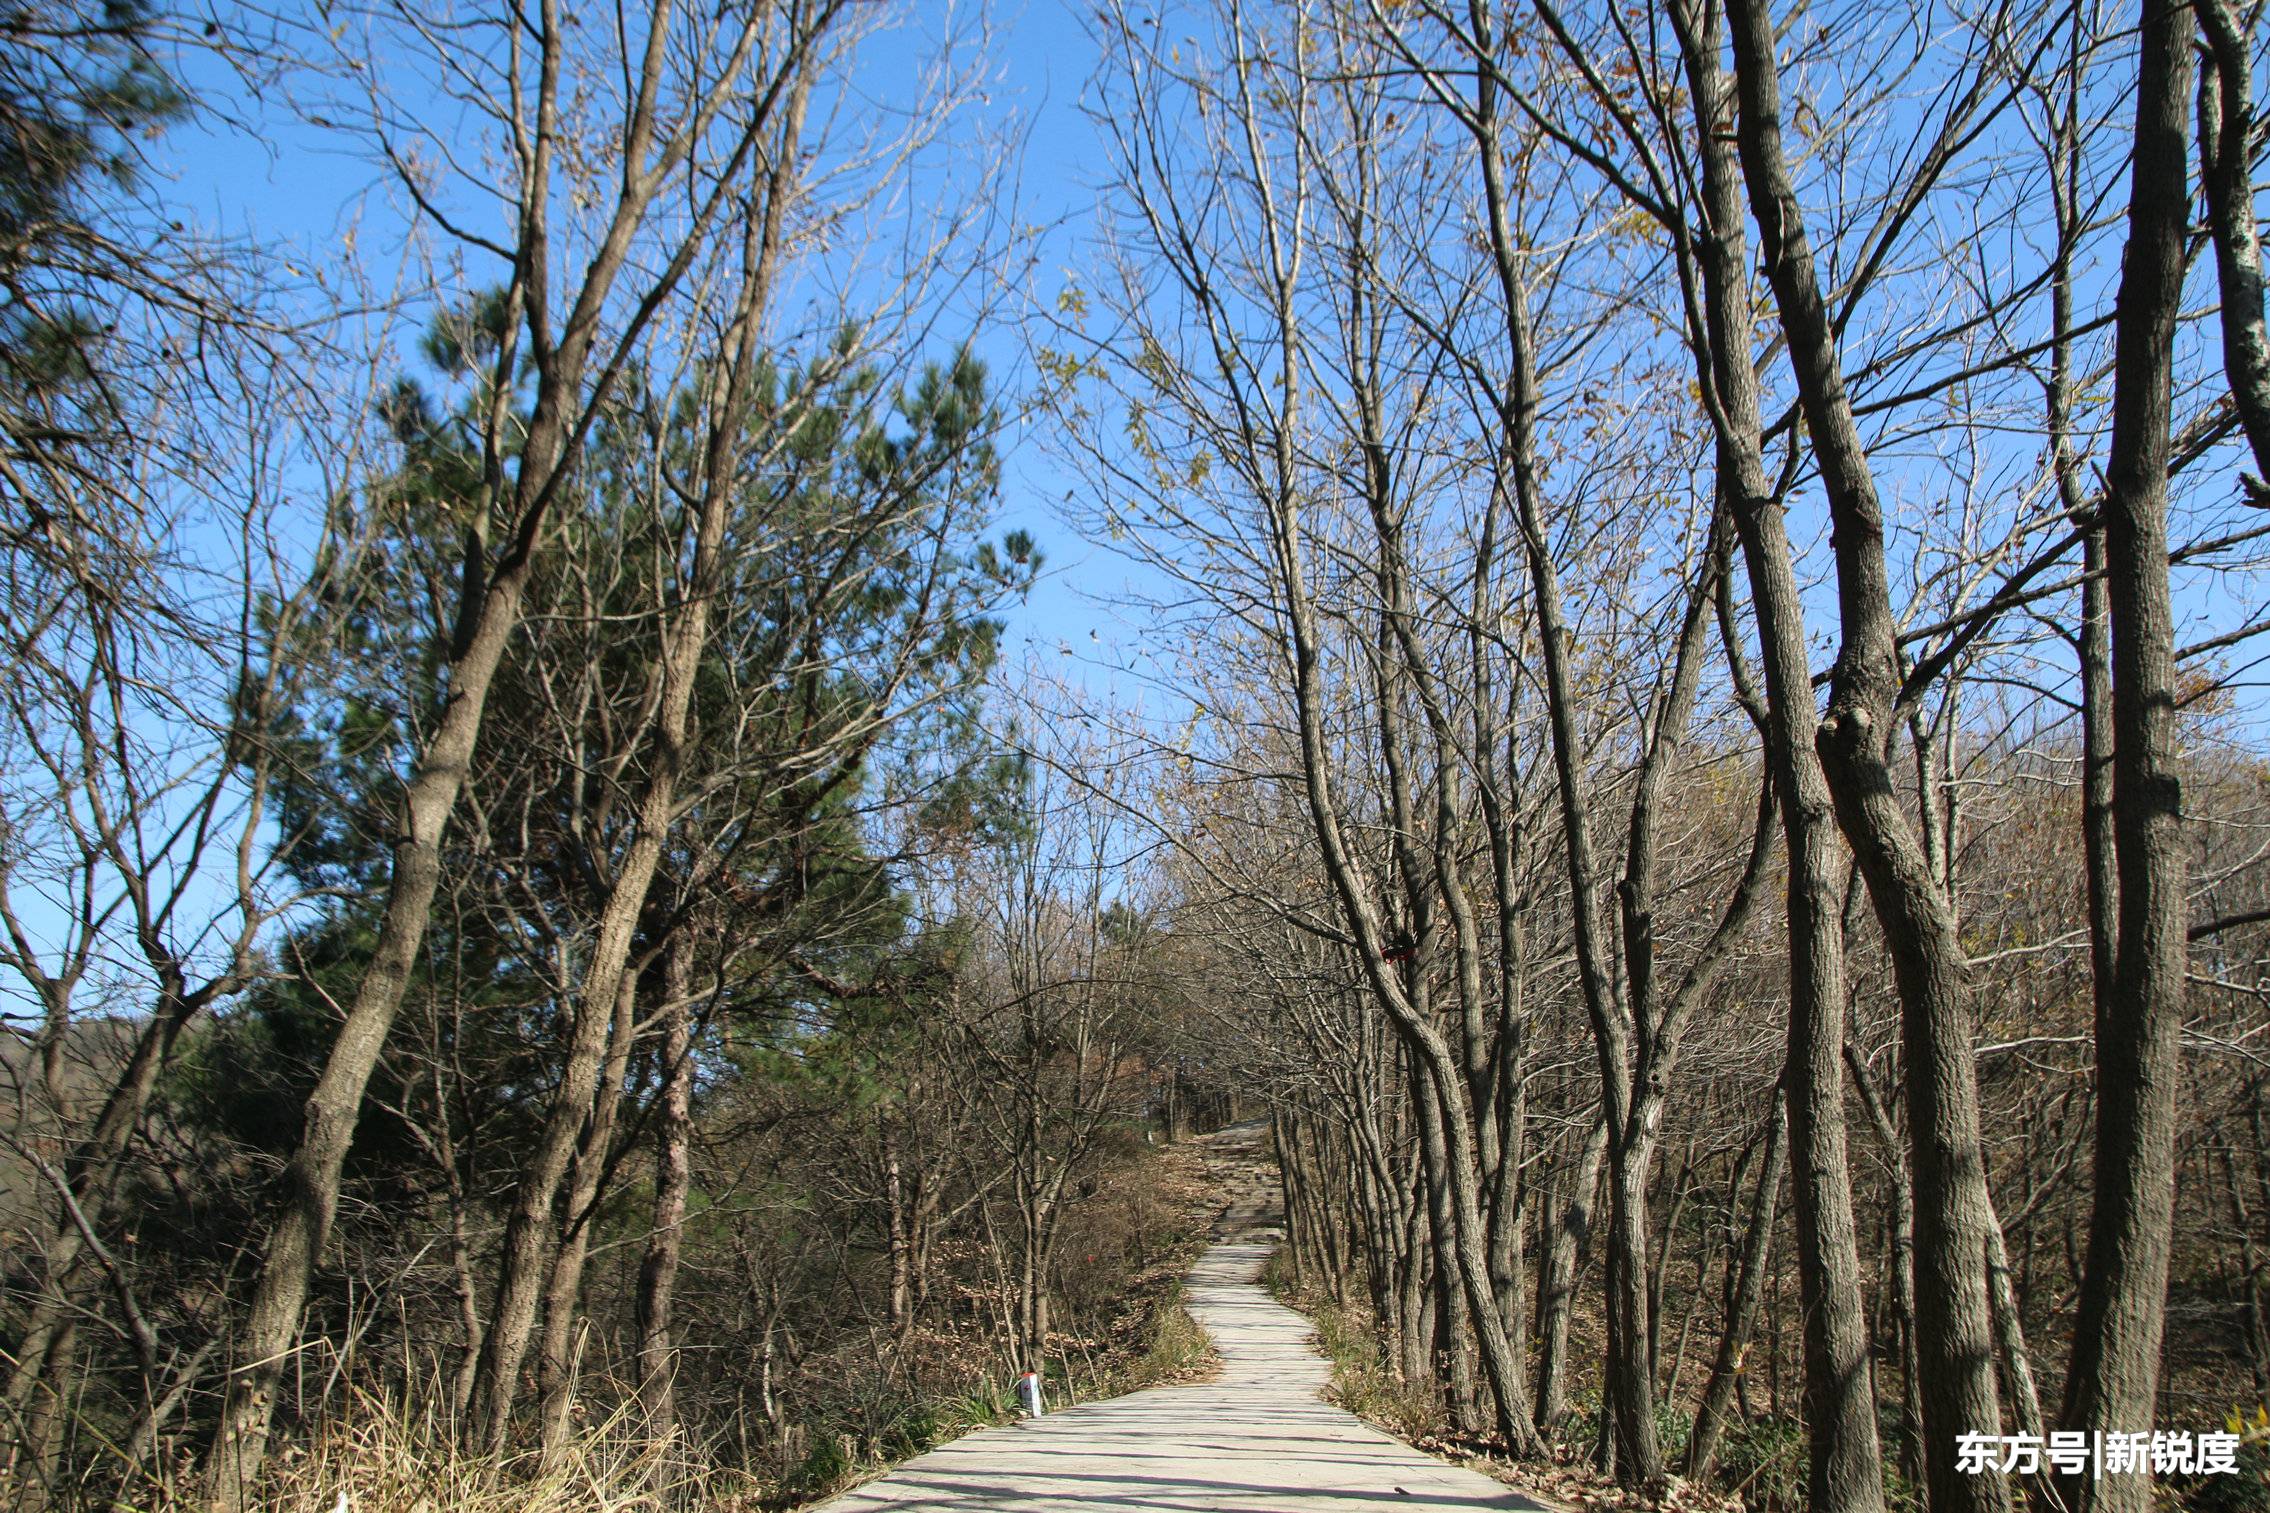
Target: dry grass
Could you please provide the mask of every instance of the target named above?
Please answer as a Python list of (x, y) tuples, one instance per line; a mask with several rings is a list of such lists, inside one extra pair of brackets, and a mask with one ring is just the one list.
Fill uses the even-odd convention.
[[(467, 1451), (443, 1419), (395, 1397), (358, 1392), (343, 1413), (312, 1437), (280, 1451), (258, 1504), (268, 1513), (623, 1513), (698, 1508), (708, 1513), (738, 1513), (759, 1508), (761, 1487), (752, 1478), (722, 1470), (679, 1436), (655, 1437), (628, 1411), (582, 1427), (553, 1467), (540, 1467), (532, 1453), (498, 1458)], [(190, 1487), (155, 1486), (140, 1500), (129, 1494), (115, 1506), (141, 1513), (185, 1513), (200, 1506)]]
[(1211, 1340), (1184, 1307), (1182, 1286), (1178, 1280), (1153, 1306), (1147, 1328), (1148, 1344), (1142, 1354), (1133, 1358), (1113, 1379), (1120, 1393), (1158, 1386), (1187, 1384), (1211, 1379), (1220, 1370), (1221, 1362)]

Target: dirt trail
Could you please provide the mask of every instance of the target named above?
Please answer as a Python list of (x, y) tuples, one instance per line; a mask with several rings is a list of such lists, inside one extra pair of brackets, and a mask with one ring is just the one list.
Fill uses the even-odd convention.
[(1215, 1510), (1224, 1513), (1371, 1513), (1387, 1510), (1543, 1509), (1487, 1477), (1432, 1459), (1319, 1398), (1331, 1370), (1310, 1344), (1310, 1322), (1272, 1300), (1255, 1279), (1278, 1239), (1275, 1183), (1260, 1157), (1260, 1127), (1226, 1130), (1206, 1141), (1225, 1205), (1213, 1244), (1189, 1274), (1187, 1309), (1214, 1341), (1224, 1369), (1209, 1383), (1160, 1387), (1048, 1414), (1039, 1420), (970, 1433), (824, 1505), (825, 1513), (985, 1509), (1096, 1513), (1106, 1510)]

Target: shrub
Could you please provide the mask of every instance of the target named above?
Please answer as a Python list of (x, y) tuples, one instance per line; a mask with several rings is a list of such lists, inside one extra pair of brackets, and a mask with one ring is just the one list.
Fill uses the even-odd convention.
[(1716, 1462), (1716, 1474), (1722, 1486), (1740, 1495), (1751, 1508), (1797, 1509), (1804, 1507), (1807, 1471), (1807, 1439), (1801, 1426), (1792, 1418), (1763, 1418), (1730, 1424)]

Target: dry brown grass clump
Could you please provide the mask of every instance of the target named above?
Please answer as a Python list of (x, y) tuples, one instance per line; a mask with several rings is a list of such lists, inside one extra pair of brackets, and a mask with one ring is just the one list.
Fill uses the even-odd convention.
[[(346, 1410), (308, 1439), (279, 1452), (259, 1503), (267, 1513), (622, 1513), (698, 1508), (707, 1513), (751, 1513), (761, 1505), (756, 1480), (718, 1467), (680, 1436), (654, 1437), (636, 1417), (635, 1405), (581, 1427), (552, 1466), (542, 1466), (535, 1451), (499, 1457), (476, 1453), (462, 1445), (445, 1419), (398, 1396), (356, 1391)], [(138, 1513), (188, 1513), (201, 1506), (192, 1479), (179, 1486), (157, 1485), (121, 1498), (117, 1506)]]

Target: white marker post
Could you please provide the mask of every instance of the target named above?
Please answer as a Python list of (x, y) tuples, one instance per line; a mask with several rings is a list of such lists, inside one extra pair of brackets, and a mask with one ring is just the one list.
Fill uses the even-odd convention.
[(1022, 1374), (1019, 1383), (1019, 1394), (1024, 1411), (1031, 1417), (1037, 1418), (1043, 1415), (1045, 1411), (1041, 1379), (1035, 1371), (1028, 1370)]

